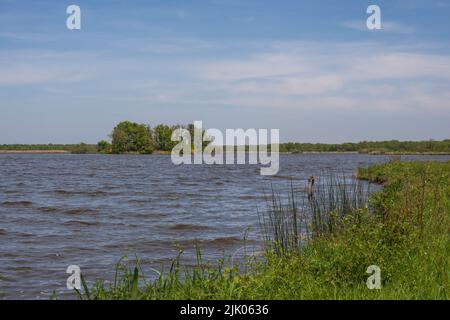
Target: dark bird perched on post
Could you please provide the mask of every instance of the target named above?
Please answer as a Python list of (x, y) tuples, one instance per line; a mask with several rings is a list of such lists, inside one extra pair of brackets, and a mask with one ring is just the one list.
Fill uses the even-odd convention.
[(308, 179), (308, 185), (307, 190), (308, 196), (308, 200), (312, 200), (314, 193), (314, 188), (313, 190), (315, 180), (314, 176), (310, 176)]

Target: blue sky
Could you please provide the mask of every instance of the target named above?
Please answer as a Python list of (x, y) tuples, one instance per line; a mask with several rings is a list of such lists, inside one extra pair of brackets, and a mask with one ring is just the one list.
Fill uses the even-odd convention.
[[(343, 1), (269, 1), (260, 0), (146, 1), (79, 1), (48, 1), (0, 0), (0, 143), (76, 143), (82, 141), (90, 143), (106, 138), (117, 121), (128, 120), (154, 125), (160, 123), (176, 124), (202, 120), (205, 127), (226, 128), (279, 128), (281, 141), (334, 142), (393, 139), (406, 140), (450, 138), (450, 1), (439, 0)], [(380, 5), (383, 30), (368, 30), (365, 26), (367, 6), (371, 4)], [(72, 4), (80, 5), (82, 15), (82, 30), (66, 29), (66, 7)]]

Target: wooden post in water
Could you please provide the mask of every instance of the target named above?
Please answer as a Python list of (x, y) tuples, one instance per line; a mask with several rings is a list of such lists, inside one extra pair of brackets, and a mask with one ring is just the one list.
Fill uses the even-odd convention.
[(310, 176), (308, 179), (308, 184), (307, 188), (308, 200), (310, 206), (312, 218), (312, 231), (313, 233), (318, 230), (318, 221), (316, 215), (315, 205), (314, 196), (314, 184), (315, 180), (314, 176)]
[(314, 184), (315, 180), (314, 176), (310, 176), (308, 179), (308, 188), (307, 186), (308, 199), (310, 202), (313, 198), (314, 194)]

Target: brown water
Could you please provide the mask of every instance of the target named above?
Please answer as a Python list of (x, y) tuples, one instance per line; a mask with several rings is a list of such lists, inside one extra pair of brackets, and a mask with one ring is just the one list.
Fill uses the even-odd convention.
[[(185, 250), (185, 263), (189, 264), (193, 261), (195, 239), (199, 240), (205, 259), (212, 260), (231, 254), (242, 247), (245, 230), (250, 226), (249, 245), (258, 245), (258, 208), (266, 208), (264, 197), (272, 186), (278, 190), (288, 189), (291, 177), (297, 187), (304, 187), (310, 175), (318, 176), (331, 169), (351, 176), (357, 167), (387, 161), (388, 157), (350, 154), (346, 155), (281, 155), (279, 175), (271, 177), (261, 177), (258, 165), (204, 165), (176, 166), (171, 163), (170, 156), (160, 155), (142, 156), (84, 155), (0, 154), (0, 298), (47, 299), (54, 289), (60, 297), (69, 298), (74, 296), (65, 287), (67, 277), (66, 268), (70, 265), (79, 265), (88, 279), (112, 279), (116, 262), (124, 255), (141, 258), (143, 265), (157, 267), (177, 255), (176, 243)], [(413, 156), (404, 159), (437, 160), (450, 160), (450, 157)]]

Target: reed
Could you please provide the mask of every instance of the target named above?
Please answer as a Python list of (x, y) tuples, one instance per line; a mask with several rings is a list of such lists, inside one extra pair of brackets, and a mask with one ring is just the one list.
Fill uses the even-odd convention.
[(317, 188), (313, 195), (308, 202), (311, 218), (311, 228), (312, 236), (322, 236), (337, 233), (343, 226), (343, 221), (350, 218), (355, 223), (360, 223), (361, 219), (361, 211), (366, 211), (370, 210), (369, 201), (369, 197), (371, 193), (371, 185), (354, 178), (349, 178), (344, 175), (329, 174), (324, 176), (323, 181)]
[(267, 209), (259, 213), (259, 221), (263, 238), (269, 249), (273, 249), (279, 256), (291, 252), (300, 252), (305, 234), (305, 210), (303, 202), (299, 205), (292, 181), (291, 180), (290, 189), (286, 200), (272, 187), (270, 196), (266, 197)]
[(352, 218), (356, 224), (360, 222), (361, 211), (369, 211), (369, 198), (371, 193), (370, 184), (353, 178), (349, 178), (344, 175), (337, 175), (333, 173), (323, 174), (312, 191), (308, 188), (295, 188), (291, 179), (289, 192), (287, 197), (282, 197), (272, 186), (270, 196), (266, 197), (267, 209), (259, 214), (260, 226), (264, 240), (269, 250), (273, 250), (279, 255), (290, 253), (300, 253), (302, 248), (307, 242), (316, 237), (331, 235), (339, 231), (343, 226), (343, 221)]

